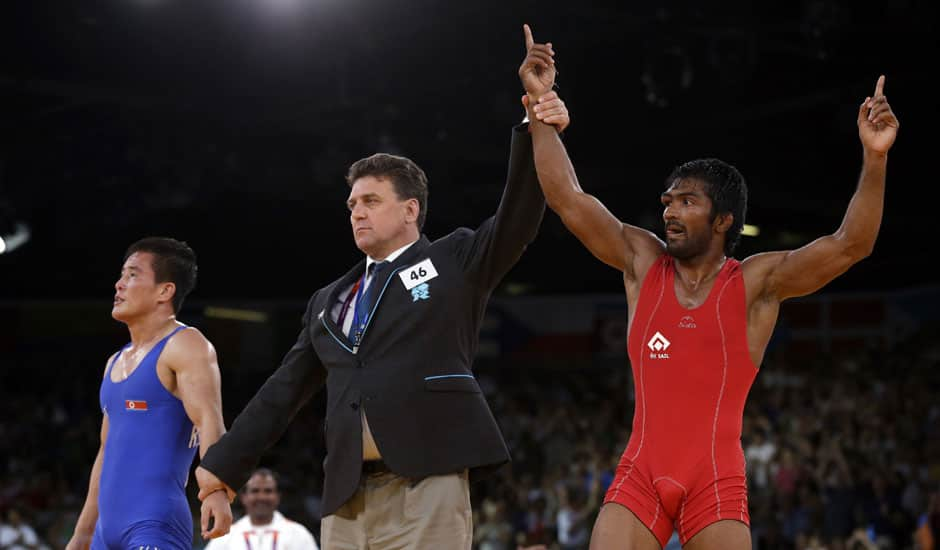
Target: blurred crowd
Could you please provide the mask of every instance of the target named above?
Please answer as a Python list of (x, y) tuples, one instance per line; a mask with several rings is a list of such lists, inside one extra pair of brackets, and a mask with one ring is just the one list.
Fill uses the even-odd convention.
[[(925, 330), (886, 350), (878, 346), (796, 360), (779, 351), (767, 357), (749, 397), (743, 421), (742, 444), (746, 457), (754, 549), (760, 550), (891, 550), (940, 548), (940, 492), (940, 342), (930, 336), (937, 330)], [(572, 550), (586, 548), (593, 522), (630, 433), (634, 405), (630, 367), (545, 369), (487, 362), (477, 375), (512, 450), (513, 464), (471, 489), (475, 520), (474, 542), (478, 550), (508, 550), (543, 545), (549, 549)], [(59, 350), (45, 349), (5, 358), (0, 373), (0, 550), (65, 547), (87, 490), (88, 475), (98, 444), (97, 394), (102, 365), (89, 365)], [(279, 472), (283, 513), (318, 534), (322, 469), (322, 396), (305, 409), (263, 463)], [(224, 387), (227, 423), (262, 382), (266, 374), (233, 376)], [(199, 512), (190, 486), (194, 515)]]
[[(932, 540), (940, 533), (940, 376), (940, 343), (925, 331), (888, 350), (866, 349), (822, 356), (812, 360), (790, 360), (782, 353), (767, 358), (749, 397), (743, 421), (742, 444), (746, 456), (753, 541), (755, 550), (846, 550), (934, 548)], [(495, 373), (484, 379), (490, 387), (489, 396), (513, 451), (513, 466), (473, 493), (477, 517), (475, 537), (480, 550), (504, 550), (537, 543), (564, 550), (586, 548), (592, 524), (630, 433), (633, 404), (628, 368), (611, 372)]]

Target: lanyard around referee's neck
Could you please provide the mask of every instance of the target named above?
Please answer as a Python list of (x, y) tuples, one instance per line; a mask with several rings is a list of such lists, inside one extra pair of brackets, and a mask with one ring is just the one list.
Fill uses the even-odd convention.
[[(369, 270), (367, 269), (359, 283), (356, 295), (353, 320), (350, 329), (350, 334), (353, 344), (358, 347), (360, 343), (371, 314), (367, 305), (363, 305), (363, 297), (367, 295), (371, 296), (371, 292), (366, 290), (366, 286), (372, 287), (374, 282), (369, 280)], [(374, 263), (370, 266), (373, 269), (372, 278), (375, 279), (377, 269), (375, 267), (378, 263)]]

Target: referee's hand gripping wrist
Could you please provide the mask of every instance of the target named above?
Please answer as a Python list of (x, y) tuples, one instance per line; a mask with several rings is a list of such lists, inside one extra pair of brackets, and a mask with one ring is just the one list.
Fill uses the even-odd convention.
[(215, 474), (201, 466), (196, 468), (195, 477), (199, 487), (199, 491), (197, 497), (200, 501), (204, 501), (207, 496), (217, 491), (224, 490), (230, 503), (234, 500), (237, 493), (220, 479)]
[(214, 486), (203, 489), (201, 488), (197, 496), (200, 501), (204, 501), (208, 496), (216, 492), (224, 491), (230, 504), (233, 502), (237, 494), (237, 493), (224, 484), (220, 485)]

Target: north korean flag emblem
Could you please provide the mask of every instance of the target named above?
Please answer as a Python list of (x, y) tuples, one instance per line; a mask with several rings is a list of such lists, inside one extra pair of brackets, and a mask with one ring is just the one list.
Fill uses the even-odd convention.
[(131, 411), (148, 411), (148, 406), (147, 401), (141, 400), (125, 400), (125, 406), (126, 410)]

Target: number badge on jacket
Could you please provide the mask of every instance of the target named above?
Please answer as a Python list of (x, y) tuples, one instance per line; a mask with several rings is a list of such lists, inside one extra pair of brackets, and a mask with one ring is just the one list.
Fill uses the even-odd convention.
[(411, 267), (401, 271), (399, 275), (406, 289), (410, 291), (414, 302), (421, 300), (427, 300), (430, 296), (427, 282), (439, 275), (429, 258)]

